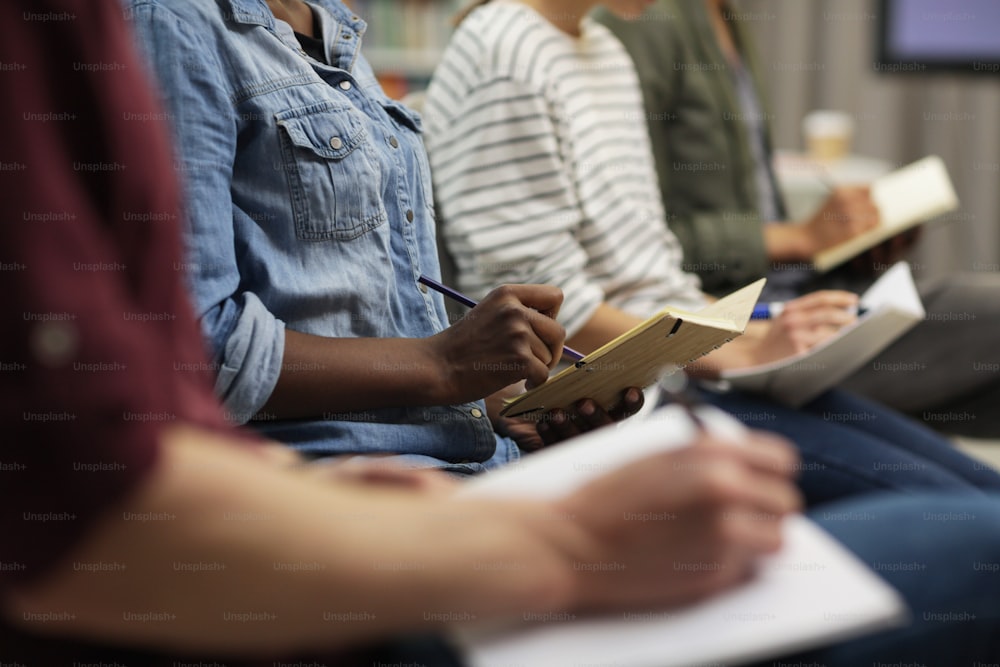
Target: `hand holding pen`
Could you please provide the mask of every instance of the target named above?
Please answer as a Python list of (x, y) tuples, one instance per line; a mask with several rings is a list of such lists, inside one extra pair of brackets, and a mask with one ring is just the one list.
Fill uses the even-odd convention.
[[(465, 317), (430, 339), (443, 369), (445, 385), (451, 387), (449, 395), (453, 404), (487, 396), (510, 384), (523, 380), (529, 389), (545, 382), (562, 355), (565, 332), (555, 319), (562, 302), (562, 292), (558, 288), (540, 285), (504, 285), (493, 290)], [(436, 289), (444, 287), (428, 278), (422, 276), (420, 282)]]
[(810, 258), (821, 251), (847, 241), (877, 226), (879, 222), (879, 211), (871, 197), (869, 188), (865, 186), (831, 187), (830, 193), (819, 210), (802, 225), (804, 246), (803, 258)]
[[(418, 282), (469, 308), (473, 308), (477, 306), (477, 302), (464, 294), (433, 279), (423, 275), (418, 277)], [(570, 360), (577, 361), (581, 360), (585, 355), (568, 346), (563, 346), (562, 352), (562, 356)]]
[(858, 310), (858, 296), (850, 292), (833, 290), (819, 291), (785, 302), (778, 308), (772, 308), (768, 303), (767, 312), (770, 318), (766, 324), (761, 324), (763, 333), (758, 335), (759, 342), (752, 351), (752, 358), (747, 365), (757, 365), (774, 361), (804, 352), (834, 335), (843, 327), (856, 321)]

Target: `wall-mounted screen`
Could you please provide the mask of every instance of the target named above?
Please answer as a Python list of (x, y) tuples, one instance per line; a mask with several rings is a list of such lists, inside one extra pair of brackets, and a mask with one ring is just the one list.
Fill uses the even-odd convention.
[(926, 72), (936, 70), (946, 70), (985, 74), (1000, 74), (1000, 0), (881, 0), (879, 17), (878, 54), (877, 69), (882, 72)]

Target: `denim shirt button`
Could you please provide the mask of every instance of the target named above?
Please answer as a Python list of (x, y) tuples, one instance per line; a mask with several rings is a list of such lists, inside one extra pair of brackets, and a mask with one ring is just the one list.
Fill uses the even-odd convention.
[(422, 293), (427, 294), (428, 292), (428, 288), (423, 283), (419, 283), (418, 286), (419, 289)]
[(477, 408), (472, 408), (470, 411), (471, 416), (475, 418), (480, 418), (484, 415), (483, 414), (481, 410)]
[(405, 213), (405, 218), (407, 222), (413, 222), (414, 218), (414, 213), (412, 209), (408, 209)]
[(346, 40), (348, 40), (352, 38), (352, 36), (350, 33), (344, 32), (346, 33), (342, 33), (342, 38)]
[(335, 150), (339, 150), (343, 145), (342, 141), (339, 137), (335, 136), (329, 140), (329, 144), (331, 148)]
[(351, 82), (347, 80), (343, 80), (338, 84), (341, 89), (345, 91), (346, 91), (350, 90), (352, 86)]
[(399, 143), (395, 136), (391, 136), (389, 139), (389, 143), (392, 147), (393, 149), (398, 148), (399, 144)]

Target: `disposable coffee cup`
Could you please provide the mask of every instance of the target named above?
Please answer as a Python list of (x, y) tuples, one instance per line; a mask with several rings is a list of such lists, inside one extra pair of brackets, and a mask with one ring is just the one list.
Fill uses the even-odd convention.
[(850, 155), (854, 128), (853, 118), (845, 112), (826, 110), (818, 110), (810, 113), (803, 119), (803, 133), (805, 138), (806, 148), (809, 157), (817, 161), (828, 162), (837, 161)]

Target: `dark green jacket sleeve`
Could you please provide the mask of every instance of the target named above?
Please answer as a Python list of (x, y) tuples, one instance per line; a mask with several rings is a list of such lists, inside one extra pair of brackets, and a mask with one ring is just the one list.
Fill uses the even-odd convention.
[[(618, 36), (634, 60), (643, 91), (646, 114), (661, 191), (669, 225), (685, 249), (685, 270), (697, 273), (702, 278), (704, 290), (719, 296), (765, 275), (769, 267), (754, 180), (755, 166), (728, 66), (718, 46), (702, 2), (688, 0), (658, 0), (639, 20), (628, 22), (600, 9), (594, 16)], [(740, 42), (745, 48), (747, 37), (740, 32)], [(747, 64), (755, 72), (752, 59)]]

